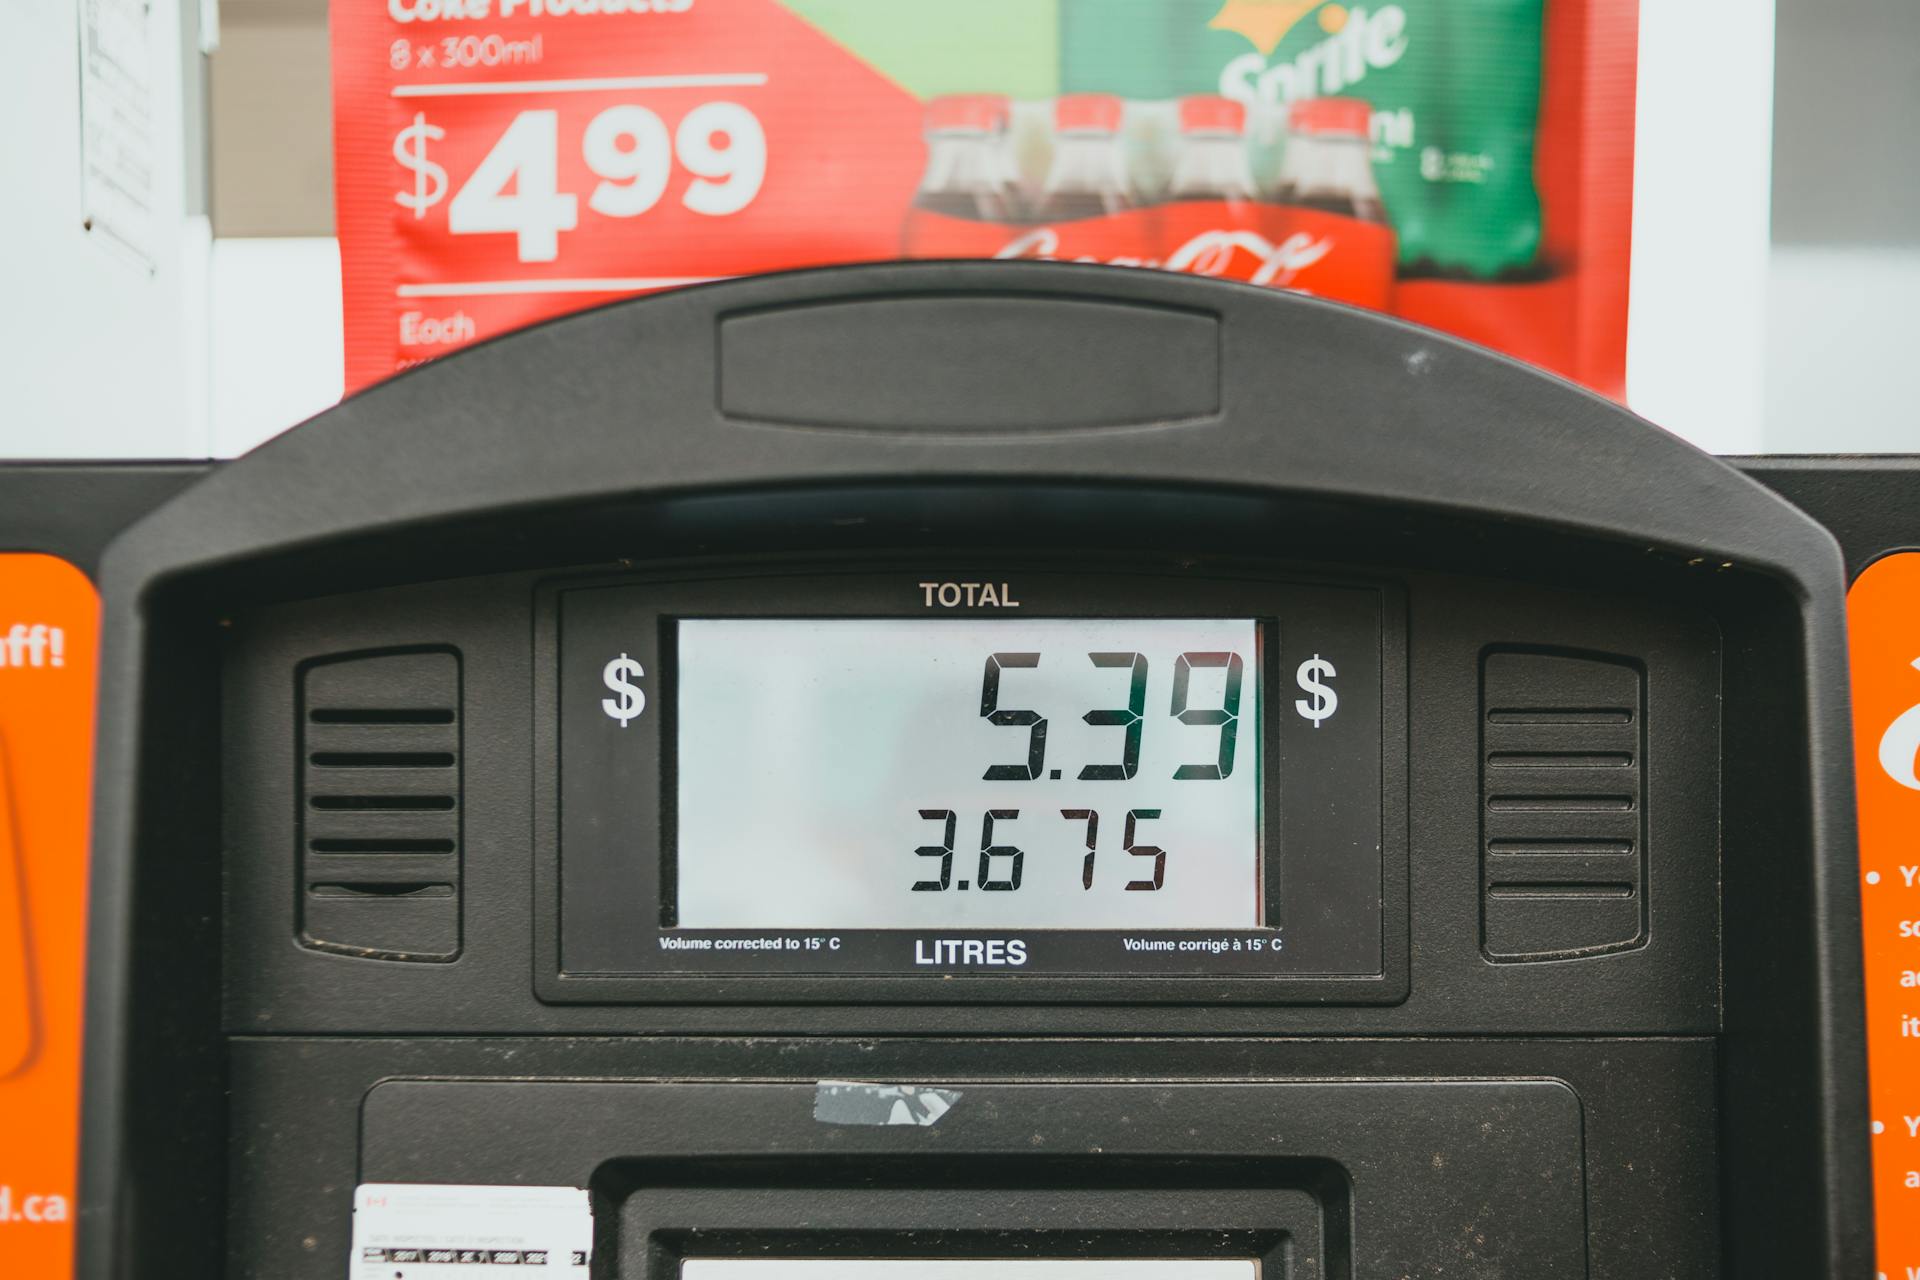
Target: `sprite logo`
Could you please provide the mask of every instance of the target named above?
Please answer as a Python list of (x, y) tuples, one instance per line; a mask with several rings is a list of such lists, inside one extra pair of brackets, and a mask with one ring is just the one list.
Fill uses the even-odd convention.
[[(1229, 61), (1220, 74), (1219, 93), (1239, 101), (1278, 104), (1305, 98), (1337, 95), (1364, 80), (1370, 71), (1388, 68), (1399, 62), (1408, 49), (1406, 9), (1395, 3), (1371, 11), (1364, 7), (1327, 4), (1318, 9), (1318, 25), (1327, 35), (1286, 60), (1269, 61), (1285, 33), (1264, 29), (1257, 33), (1234, 25), (1265, 50), (1246, 53)], [(1230, 4), (1220, 17), (1225, 19), (1234, 7)]]

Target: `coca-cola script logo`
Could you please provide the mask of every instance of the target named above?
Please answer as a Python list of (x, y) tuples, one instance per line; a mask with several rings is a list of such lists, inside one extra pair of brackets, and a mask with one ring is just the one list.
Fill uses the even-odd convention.
[(1258, 231), (1214, 229), (1197, 233), (1160, 260), (1138, 256), (1060, 255), (1061, 236), (1055, 228), (1043, 225), (1014, 238), (992, 256), (997, 259), (1061, 260), (1133, 267), (1150, 267), (1282, 287), (1290, 285), (1299, 273), (1324, 259), (1334, 248), (1334, 241), (1302, 232), (1291, 234), (1276, 244)]

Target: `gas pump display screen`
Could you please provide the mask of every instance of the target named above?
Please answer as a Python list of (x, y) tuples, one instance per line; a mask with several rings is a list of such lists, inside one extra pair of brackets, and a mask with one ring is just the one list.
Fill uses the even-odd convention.
[(1260, 625), (1252, 619), (680, 619), (676, 644), (677, 925), (687, 928), (876, 929), (1253, 929), (1261, 926)]
[(551, 588), (546, 637), (554, 658), (541, 721), (552, 735), (551, 868), (558, 963), (546, 992), (554, 999), (676, 998), (684, 979), (729, 979), (750, 999), (759, 980), (892, 979), (838, 990), (948, 1000), (991, 978), (1000, 994), (1047, 999), (1049, 974), (1096, 998), (1120, 979), (1256, 978), (1258, 998), (1275, 998), (1274, 978), (1379, 977), (1388, 940), (1384, 815), (1403, 785), (1385, 731), (1405, 697), (1387, 653), (1402, 644), (1389, 595), (1376, 586), (1107, 572), (970, 575), (950, 592), (930, 576), (868, 571), (570, 584)]
[(811, 1259), (718, 1258), (685, 1260), (680, 1267), (681, 1280), (1260, 1280), (1260, 1264), (1252, 1260), (1175, 1259), (853, 1259), (849, 1258)]

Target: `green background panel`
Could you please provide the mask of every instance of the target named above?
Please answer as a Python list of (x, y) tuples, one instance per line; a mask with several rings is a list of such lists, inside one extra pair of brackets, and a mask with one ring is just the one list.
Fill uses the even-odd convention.
[(1216, 91), (1221, 68), (1232, 59), (1255, 49), (1244, 34), (1208, 28), (1208, 23), (1222, 10), (1222, 0), (1060, 0), (1061, 87), (1068, 92), (1111, 92), (1130, 98), (1151, 100)]
[(968, 0), (960, 5), (947, 0), (780, 0), (788, 8), (911, 93), (923, 100), (942, 93), (993, 92), (1024, 98), (1048, 98), (1060, 91), (1059, 11), (1055, 0)]

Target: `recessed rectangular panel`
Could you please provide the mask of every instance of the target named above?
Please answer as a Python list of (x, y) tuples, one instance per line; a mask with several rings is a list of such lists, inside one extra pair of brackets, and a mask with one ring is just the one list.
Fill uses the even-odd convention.
[(1635, 660), (1617, 655), (1500, 646), (1484, 653), (1481, 666), (1482, 942), (1485, 955), (1496, 962), (1540, 962), (1601, 955), (1646, 946), (1648, 919), (1646, 815), (1643, 782), (1646, 732), (1644, 674)]
[(1104, 428), (1199, 420), (1217, 415), (1221, 402), (1221, 325), (1216, 315), (1113, 299), (942, 296), (875, 298), (786, 306), (724, 316), (718, 323), (717, 395), (721, 412), (729, 417), (784, 424), (897, 432), (1006, 432)]
[(1254, 929), (1262, 925), (1259, 626), (1253, 619), (721, 619), (677, 623), (677, 926), (706, 929)]
[(1252, 1260), (1166, 1259), (844, 1259), (689, 1258), (681, 1264), (681, 1280), (1003, 1280), (1259, 1280), (1259, 1264)]

